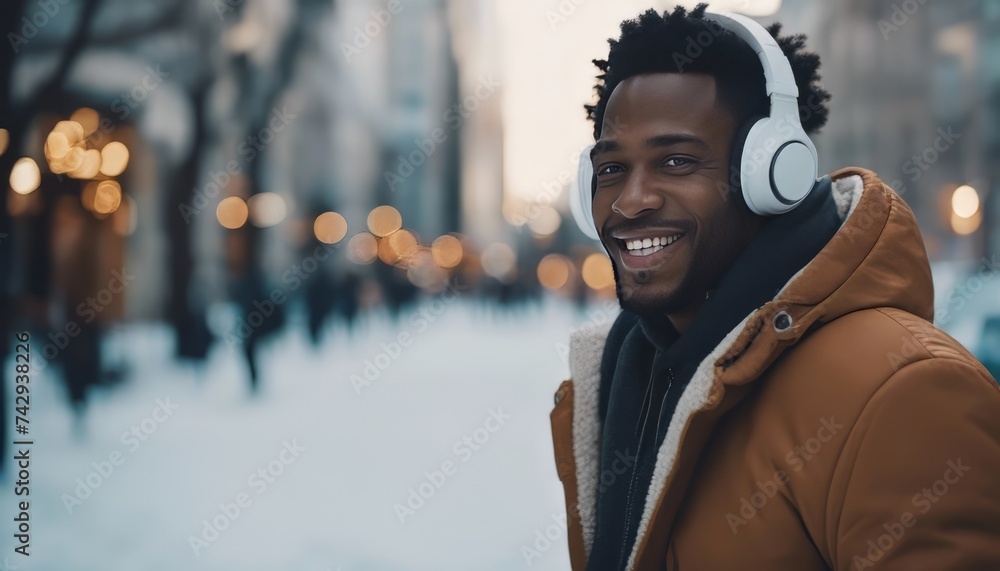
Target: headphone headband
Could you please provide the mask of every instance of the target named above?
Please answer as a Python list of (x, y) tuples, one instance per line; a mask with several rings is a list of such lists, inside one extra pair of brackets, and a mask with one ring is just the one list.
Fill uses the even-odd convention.
[(797, 98), (799, 93), (789, 62), (772, 36), (760, 25), (748, 17), (733, 13), (718, 13), (706, 12), (705, 16), (709, 19), (718, 21), (723, 28), (733, 33), (750, 46), (759, 57), (765, 76), (767, 94), (772, 100), (772, 108), (774, 104), (773, 95), (778, 94)]

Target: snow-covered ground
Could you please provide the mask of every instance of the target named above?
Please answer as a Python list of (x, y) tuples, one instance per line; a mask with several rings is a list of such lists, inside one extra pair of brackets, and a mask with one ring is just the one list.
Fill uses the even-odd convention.
[[(262, 393), (256, 398), (249, 397), (242, 358), (216, 343), (205, 368), (197, 370), (171, 360), (167, 329), (153, 325), (133, 325), (114, 333), (112, 352), (125, 356), (134, 372), (125, 385), (93, 393), (81, 434), (77, 434), (60, 387), (42, 373), (32, 381), (31, 557), (13, 555), (14, 484), (9, 474), (1, 484), (0, 568), (49, 571), (288, 570), (292, 571), (569, 569), (565, 532), (559, 522), (565, 511), (552, 456), (549, 416), (554, 390), (568, 374), (564, 348), (570, 328), (614, 318), (610, 304), (596, 304), (583, 313), (560, 301), (548, 301), (541, 310), (511, 315), (461, 301), (445, 306), (428, 299), (422, 306), (424, 320), (405, 314), (399, 323), (375, 316), (352, 335), (333, 328), (315, 351), (297, 325), (262, 347)], [(364, 379), (365, 361), (389, 366), (365, 387), (351, 382), (352, 374)], [(397, 357), (391, 343), (403, 332), (410, 334)]]

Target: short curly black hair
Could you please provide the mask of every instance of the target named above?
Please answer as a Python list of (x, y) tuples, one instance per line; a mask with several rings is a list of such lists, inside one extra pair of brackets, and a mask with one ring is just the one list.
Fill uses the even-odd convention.
[[(651, 8), (636, 18), (622, 22), (619, 40), (609, 39), (610, 49), (607, 60), (592, 60), (601, 71), (595, 89), (598, 98), (595, 104), (585, 106), (588, 118), (594, 122), (594, 138), (599, 140), (609, 98), (616, 87), (623, 81), (633, 76), (650, 73), (704, 73), (714, 76), (719, 85), (720, 96), (735, 110), (740, 125), (753, 117), (767, 115), (769, 106), (762, 67), (756, 54), (746, 43), (704, 15), (708, 4), (700, 3), (689, 13), (682, 5), (661, 15)], [(814, 133), (826, 123), (828, 115), (826, 103), (832, 96), (819, 85), (819, 56), (805, 51), (805, 35), (779, 36), (782, 24), (776, 23), (767, 28), (789, 61), (799, 92), (798, 100), (801, 123), (806, 133)]]

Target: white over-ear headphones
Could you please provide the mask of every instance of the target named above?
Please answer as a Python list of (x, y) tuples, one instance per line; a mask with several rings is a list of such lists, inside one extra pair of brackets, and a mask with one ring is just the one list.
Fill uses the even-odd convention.
[[(818, 159), (815, 147), (801, 126), (797, 103), (798, 91), (789, 62), (772, 36), (759, 24), (744, 16), (731, 13), (706, 13), (706, 17), (746, 42), (758, 55), (765, 75), (767, 95), (770, 99), (770, 113), (739, 130), (746, 135), (744, 141), (734, 140), (734, 152), (740, 152), (736, 145), (742, 145), (739, 162), (739, 181), (744, 199), (750, 210), (759, 215), (775, 215), (790, 211), (801, 203), (814, 185), (818, 172)], [(571, 208), (578, 225), (587, 236), (598, 239), (592, 212), (592, 184), (594, 173), (590, 157), (591, 145), (581, 153), (575, 193), (571, 193)]]

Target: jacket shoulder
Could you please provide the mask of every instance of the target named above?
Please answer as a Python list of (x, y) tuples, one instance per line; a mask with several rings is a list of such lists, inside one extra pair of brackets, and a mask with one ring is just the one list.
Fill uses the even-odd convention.
[[(768, 373), (745, 415), (753, 433), (770, 434), (758, 447), (789, 474), (789, 497), (820, 550), (834, 568), (852, 568), (868, 555), (868, 540), (878, 541), (886, 521), (895, 526), (906, 513), (920, 521), (919, 527), (907, 528), (905, 536), (886, 558), (902, 568), (919, 567), (921, 555), (939, 559), (934, 568), (982, 568), (974, 564), (1000, 561), (1000, 548), (985, 548), (978, 537), (956, 529), (951, 538), (967, 547), (969, 554), (956, 558), (926, 546), (940, 544), (932, 539), (946, 533), (951, 520), (971, 530), (1000, 517), (1000, 490), (993, 485), (988, 474), (1000, 473), (1000, 389), (984, 367), (955, 340), (925, 320), (899, 309), (879, 308), (854, 311), (820, 326), (787, 350)], [(954, 467), (968, 465), (973, 469), (949, 495), (949, 505), (919, 496), (941, 478), (956, 478)], [(973, 509), (970, 502), (976, 497), (990, 496), (991, 506)]]
[(896, 308), (874, 308), (852, 312), (831, 321), (811, 332), (787, 351), (776, 368), (776, 374), (786, 369), (794, 372), (803, 369), (815, 371), (814, 375), (798, 376), (799, 381), (805, 380), (806, 391), (813, 392), (815, 383), (834, 383), (841, 395), (857, 391), (870, 394), (900, 370), (921, 361), (933, 359), (952, 365), (960, 365), (970, 373), (975, 370), (976, 375), (963, 375), (973, 382), (982, 382), (987, 385), (996, 384), (988, 371), (969, 351), (949, 335), (921, 317)]

